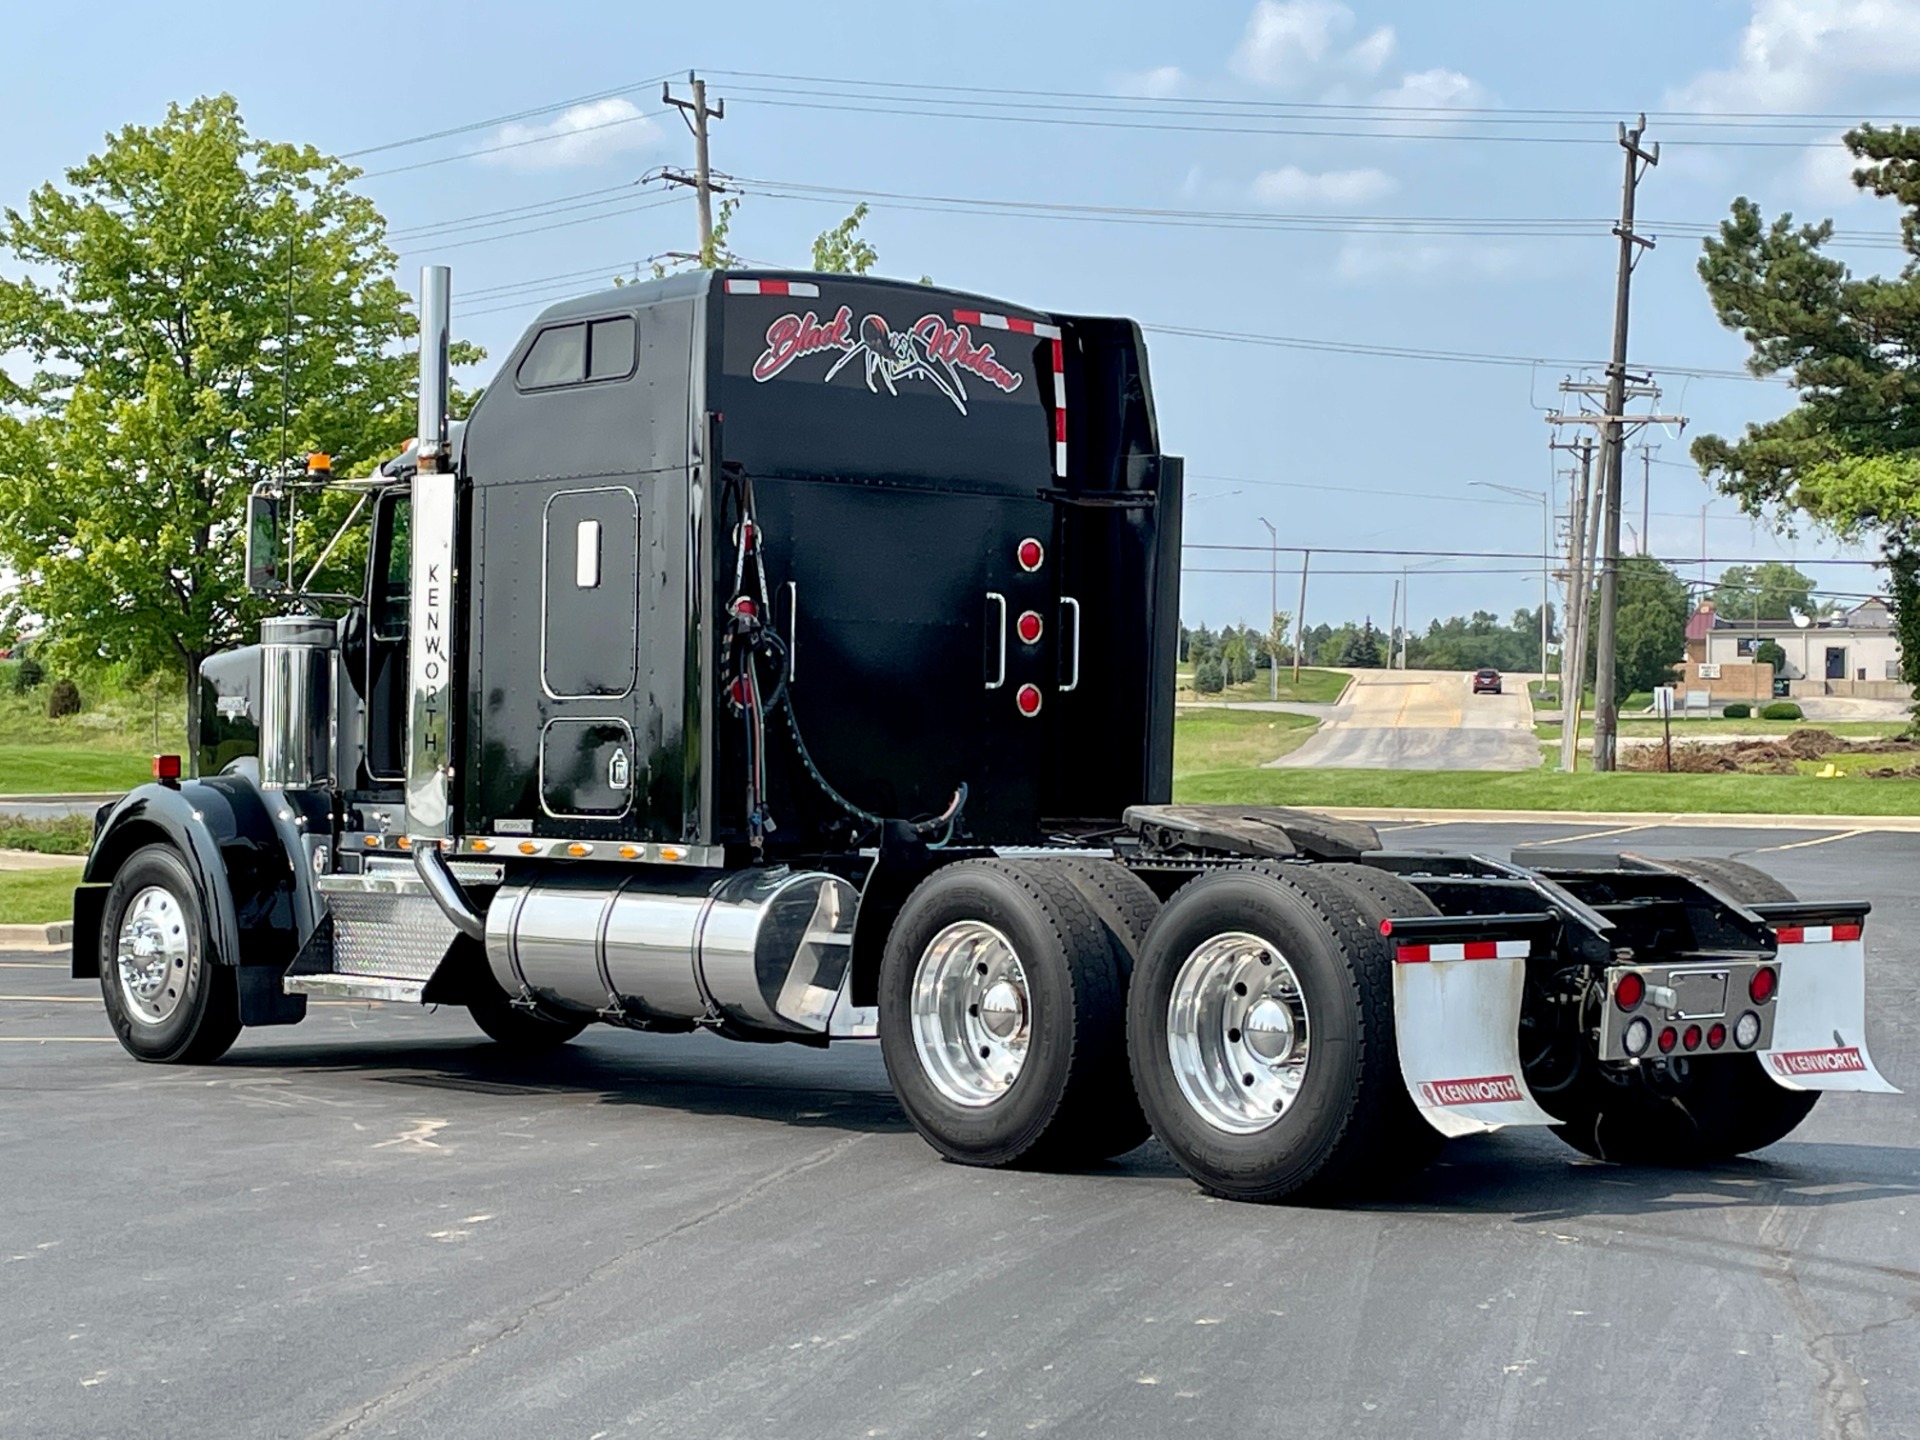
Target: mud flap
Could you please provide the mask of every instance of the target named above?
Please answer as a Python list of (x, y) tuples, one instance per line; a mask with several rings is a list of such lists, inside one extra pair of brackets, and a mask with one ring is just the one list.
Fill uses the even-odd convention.
[(1861, 926), (1855, 924), (1778, 928), (1780, 983), (1771, 1047), (1760, 1052), (1767, 1072), (1780, 1085), (1790, 1090), (1901, 1093), (1878, 1072), (1867, 1052), (1865, 1030), (1865, 960)]
[(1403, 943), (1397, 947), (1394, 971), (1395, 1019), (1401, 1075), (1420, 1114), (1442, 1134), (1451, 1137), (1489, 1131), (1508, 1125), (1547, 1125), (1558, 1123), (1533, 1100), (1524, 1079), (1517, 1045), (1529, 941), (1503, 940), (1445, 944)]

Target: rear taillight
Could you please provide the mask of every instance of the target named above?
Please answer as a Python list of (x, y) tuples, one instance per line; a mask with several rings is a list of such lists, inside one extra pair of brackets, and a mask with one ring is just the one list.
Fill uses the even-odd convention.
[(1749, 995), (1752, 1002), (1757, 1005), (1764, 1004), (1772, 998), (1776, 992), (1778, 976), (1776, 970), (1770, 967), (1762, 966), (1754, 972), (1749, 982)]
[(1620, 976), (1616, 982), (1614, 996), (1616, 1005), (1623, 1011), (1631, 1011), (1639, 1006), (1645, 998), (1646, 990), (1644, 979), (1637, 973), (1628, 972)]

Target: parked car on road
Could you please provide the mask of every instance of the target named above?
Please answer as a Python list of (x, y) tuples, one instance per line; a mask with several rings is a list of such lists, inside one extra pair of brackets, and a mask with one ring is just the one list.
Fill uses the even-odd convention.
[(1482, 668), (1474, 673), (1472, 680), (1472, 694), (1484, 694), (1502, 694), (1502, 678), (1500, 672), (1491, 668)]

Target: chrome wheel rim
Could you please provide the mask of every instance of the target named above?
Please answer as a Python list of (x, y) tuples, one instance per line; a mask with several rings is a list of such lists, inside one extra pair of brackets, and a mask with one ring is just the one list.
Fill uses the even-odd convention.
[(1168, 1001), (1168, 1047), (1174, 1076), (1189, 1105), (1213, 1127), (1232, 1134), (1254, 1134), (1276, 1124), (1295, 1103), (1310, 1062), (1310, 1033), (1303, 992), (1293, 967), (1275, 944), (1246, 932), (1229, 932), (1207, 939), (1188, 956), (1177, 975)]
[(924, 1074), (945, 1099), (970, 1108), (987, 1107), (1010, 1090), (1024, 1067), (1031, 1031), (1031, 1008), (1028, 982), (1015, 949), (1001, 931), (980, 921), (966, 920), (946, 926), (927, 944), (916, 968), (911, 995), (912, 1028), (916, 1052)]
[(139, 890), (122, 915), (117, 938), (117, 972), (125, 1008), (134, 1023), (156, 1026), (166, 1021), (179, 1006), (186, 988), (190, 955), (186, 913), (172, 892), (164, 887), (152, 886)]

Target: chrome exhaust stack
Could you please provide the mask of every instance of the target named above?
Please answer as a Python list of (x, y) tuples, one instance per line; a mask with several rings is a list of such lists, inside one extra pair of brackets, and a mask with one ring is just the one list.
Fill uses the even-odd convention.
[(451, 285), (449, 266), (426, 266), (422, 270), (420, 295), (418, 425), (418, 468), (421, 475), (447, 471), (448, 412), (450, 401), (450, 325)]

